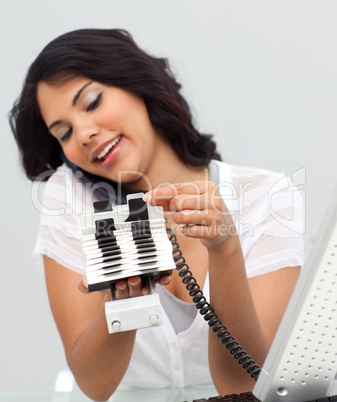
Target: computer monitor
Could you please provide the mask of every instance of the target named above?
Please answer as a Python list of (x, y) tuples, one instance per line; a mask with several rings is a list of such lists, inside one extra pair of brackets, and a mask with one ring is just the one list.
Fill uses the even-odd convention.
[(257, 398), (264, 402), (297, 402), (309, 401), (337, 394), (337, 191), (336, 189), (313, 246), (307, 258), (271, 347), (254, 388), (253, 393)]

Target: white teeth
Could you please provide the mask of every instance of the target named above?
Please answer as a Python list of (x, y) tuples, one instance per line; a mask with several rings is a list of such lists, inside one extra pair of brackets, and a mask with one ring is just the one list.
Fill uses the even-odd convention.
[(97, 159), (101, 159), (105, 157), (108, 152), (120, 141), (121, 137), (121, 135), (120, 135), (114, 139), (111, 143), (106, 146), (102, 152), (98, 155), (97, 154)]

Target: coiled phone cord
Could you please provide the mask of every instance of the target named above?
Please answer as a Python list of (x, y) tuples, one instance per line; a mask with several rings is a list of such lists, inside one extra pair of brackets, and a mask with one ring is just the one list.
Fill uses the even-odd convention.
[(259, 366), (256, 363), (238, 343), (222, 323), (207, 301), (195, 278), (193, 276), (183, 256), (178, 244), (176, 236), (171, 228), (166, 228), (168, 234), (173, 248), (173, 258), (180, 276), (199, 312), (212, 330), (232, 355), (243, 367), (252, 378), (256, 381), (261, 370)]

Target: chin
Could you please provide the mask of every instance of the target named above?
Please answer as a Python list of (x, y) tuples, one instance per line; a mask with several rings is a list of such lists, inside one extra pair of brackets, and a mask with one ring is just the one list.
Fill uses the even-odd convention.
[(129, 171), (125, 170), (123, 171), (119, 171), (117, 181), (119, 182), (126, 188), (137, 190), (137, 189), (141, 190), (146, 191), (151, 188), (151, 183), (147, 176), (137, 171), (127, 170)]

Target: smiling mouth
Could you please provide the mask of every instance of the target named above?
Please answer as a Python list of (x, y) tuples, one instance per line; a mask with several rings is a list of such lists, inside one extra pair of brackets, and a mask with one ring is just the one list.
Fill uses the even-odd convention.
[(122, 137), (122, 135), (120, 135), (117, 137), (109, 144), (97, 155), (95, 159), (100, 162), (104, 161), (107, 156), (112, 149), (118, 144)]

